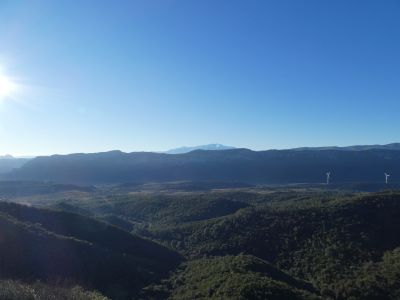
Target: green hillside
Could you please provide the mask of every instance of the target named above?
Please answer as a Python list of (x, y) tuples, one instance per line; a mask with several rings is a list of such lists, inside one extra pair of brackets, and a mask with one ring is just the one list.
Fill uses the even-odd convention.
[[(400, 194), (388, 193), (349, 198), (342, 198), (322, 204), (311, 204), (307, 201), (302, 205), (297, 202), (274, 207), (255, 207), (243, 209), (230, 216), (204, 221), (185, 224), (178, 226), (151, 228), (141, 231), (141, 234), (169, 245), (189, 257), (200, 258), (204, 256), (250, 254), (266, 260), (295, 276), (311, 282), (324, 296), (336, 299), (347, 299), (349, 292), (356, 299), (363, 299), (362, 295), (363, 289), (349, 288), (343, 284), (357, 280), (364, 280), (364, 275), (371, 275), (361, 271), (371, 264), (379, 264), (393, 250), (400, 245)], [(383, 288), (379, 297), (384, 297), (392, 292)], [(373, 270), (381, 270), (378, 266)]]
[(238, 256), (227, 256), (196, 260), (187, 263), (186, 268), (174, 275), (170, 281), (173, 291), (170, 299), (270, 299), (291, 299), (295, 300), (306, 299), (321, 299), (315, 295), (311, 285), (296, 279), (270, 265), (266, 262), (259, 259), (253, 256), (240, 255)]
[(128, 299), (134, 295), (138, 295), (143, 287), (164, 277), (180, 263), (181, 259), (179, 255), (157, 244), (130, 234), (114, 226), (75, 214), (38, 209), (7, 203), (0, 203), (0, 277), (5, 278), (14, 278), (26, 280), (40, 280), (44, 281), (65, 280), (85, 286), (93, 287), (114, 299)]
[(278, 299), (393, 300), (399, 298), (400, 267), (399, 263), (400, 235), (400, 192), (361, 193), (333, 188), (309, 186), (246, 187), (240, 188), (189, 192), (185, 184), (183, 189), (161, 190), (157, 184), (152, 191), (150, 185), (142, 191), (125, 186), (99, 187), (83, 193), (56, 191), (49, 194), (35, 194), (9, 199), (52, 209), (39, 209), (0, 201), (2, 246), (0, 252), (2, 278), (12, 278), (31, 282), (38, 279), (47, 283), (49, 279), (59, 278), (102, 293), (112, 299), (263, 299)]

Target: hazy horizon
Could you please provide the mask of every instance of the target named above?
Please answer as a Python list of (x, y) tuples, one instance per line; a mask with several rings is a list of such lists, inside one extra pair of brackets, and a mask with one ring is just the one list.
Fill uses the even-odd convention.
[[(222, 145), (223, 144), (217, 143), (208, 143), (210, 144), (198, 145), (187, 145), (179, 146), (167, 149), (157, 150), (144, 150), (140, 149), (128, 150), (127, 151), (120, 149), (110, 149), (102, 151), (84, 152), (86, 151), (77, 151), (61, 153), (57, 153), (33, 154), (29, 154), (17, 155), (10, 153), (0, 153), (0, 157), (2, 157), (10, 155), (15, 158), (32, 158), (42, 156), (61, 155), (65, 155), (81, 153), (85, 153), (89, 154), (92, 153), (96, 153), (116, 151), (120, 151), (126, 153), (143, 152), (162, 153), (166, 153), (169, 151), (182, 148), (191, 148), (211, 145), (218, 144)], [(287, 150), (301, 148), (322, 148), (337, 147), (341, 148), (341, 147), (364, 146), (380, 146), (384, 145), (397, 144), (398, 142), (394, 141), (386, 144), (379, 144), (375, 143), (371, 144), (359, 144), (337, 145), (318, 145), (314, 146), (304, 145), (296, 147), (284, 148), (273, 148), (259, 149), (255, 149), (248, 147), (237, 147), (234, 145), (223, 145), (224, 146), (232, 147), (234, 149), (248, 149), (254, 151), (282, 150)], [(228, 149), (222, 149), (223, 151)]]

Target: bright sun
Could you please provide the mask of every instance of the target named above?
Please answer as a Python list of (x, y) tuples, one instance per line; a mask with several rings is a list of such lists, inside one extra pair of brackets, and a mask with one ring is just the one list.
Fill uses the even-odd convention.
[(16, 91), (17, 87), (17, 85), (13, 80), (6, 76), (2, 74), (0, 74), (0, 99), (3, 98), (13, 95), (11, 94)]

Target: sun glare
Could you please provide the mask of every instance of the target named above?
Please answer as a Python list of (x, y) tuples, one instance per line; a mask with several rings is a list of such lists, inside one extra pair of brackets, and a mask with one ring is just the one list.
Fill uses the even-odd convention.
[(0, 99), (3, 98), (9, 97), (10, 96), (15, 92), (17, 88), (17, 84), (10, 78), (2, 74), (0, 74)]

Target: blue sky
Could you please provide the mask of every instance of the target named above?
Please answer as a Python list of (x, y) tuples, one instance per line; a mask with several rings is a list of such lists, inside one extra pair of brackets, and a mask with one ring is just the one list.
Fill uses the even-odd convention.
[(200, 1), (180, 0), (105, 1), (0, 0), (0, 71), (17, 85), (16, 90), (0, 100), (0, 154), (37, 155), (60, 153), (105, 151), (115, 149), (126, 151), (159, 151), (179, 146), (218, 143), (259, 150), (290, 147), (387, 143), (399, 141), (400, 117), (400, 2), (396, 0), (376, 1), (279, 0), (271, 1), (204, 0)]

